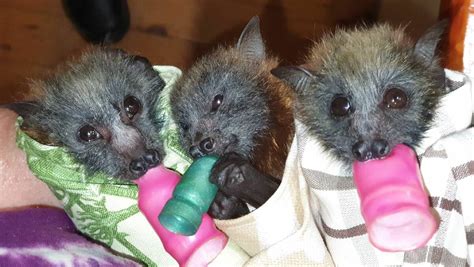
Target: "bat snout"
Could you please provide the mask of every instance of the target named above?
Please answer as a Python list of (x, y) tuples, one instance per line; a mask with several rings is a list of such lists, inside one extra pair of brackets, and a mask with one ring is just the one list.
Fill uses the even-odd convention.
[(135, 175), (137, 177), (139, 177), (146, 173), (149, 169), (154, 167), (160, 164), (161, 160), (160, 159), (160, 155), (158, 151), (153, 149), (149, 149), (140, 157), (131, 161), (129, 165), (129, 169), (131, 173)]
[(359, 161), (365, 161), (373, 159), (379, 159), (384, 157), (388, 155), (391, 151), (388, 142), (384, 139), (376, 139), (371, 141), (359, 141), (353, 145), (352, 149), (352, 153), (355, 159)]
[(208, 137), (202, 140), (196, 145), (191, 146), (189, 152), (189, 153), (193, 158), (197, 158), (201, 157), (205, 155), (212, 154), (215, 150), (216, 146), (216, 142), (214, 138)]

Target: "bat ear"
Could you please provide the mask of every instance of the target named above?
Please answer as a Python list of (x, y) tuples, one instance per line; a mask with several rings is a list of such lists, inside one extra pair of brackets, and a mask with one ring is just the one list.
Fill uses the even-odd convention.
[(261, 35), (260, 28), (260, 21), (258, 16), (254, 16), (248, 23), (242, 32), (237, 43), (236, 47), (243, 53), (245, 57), (255, 60), (262, 60), (266, 57), (265, 50), (265, 46)]
[[(159, 72), (154, 69), (152, 64), (151, 63), (148, 59), (148, 58), (138, 55), (132, 55), (130, 56), (133, 64), (143, 72), (143, 74), (147, 74), (150, 77), (159, 77), (161, 81), (162, 80), (160, 74), (159, 76)], [(164, 82), (163, 85), (164, 87)]]
[(25, 102), (18, 102), (0, 105), (0, 108), (4, 108), (9, 109), (15, 112), (23, 118), (23, 123), (21, 126), (22, 130), (29, 136), (41, 144), (58, 146), (62, 144), (50, 136), (44, 125), (39, 124), (31, 119), (32, 114), (37, 114), (42, 111), (40, 105), (35, 101), (27, 101)]
[(414, 52), (421, 60), (428, 65), (432, 65), (431, 64), (435, 58), (436, 50), (439, 42), (442, 36), (445, 32), (449, 24), (449, 20), (445, 19), (438, 22), (427, 30), (419, 39), (415, 45)]
[(144, 69), (152, 69), (153, 66), (152, 65), (150, 61), (145, 57), (137, 55), (133, 55), (132, 58), (133, 62), (134, 62), (139, 65)]
[(143, 69), (151, 69), (152, 67), (152, 65), (149, 60), (145, 57), (138, 55), (132, 55), (127, 52), (123, 49), (119, 48), (106, 48), (108, 49), (114, 53), (115, 53), (123, 57), (129, 57), (133, 63), (137, 64), (139, 66)]
[(303, 94), (304, 92), (309, 86), (312, 80), (315, 79), (315, 74), (308, 70), (300, 66), (285, 66), (281, 67), (270, 70), (273, 75), (289, 84), (298, 95)]
[(26, 101), (24, 102), (18, 102), (0, 105), (1, 108), (4, 108), (9, 109), (15, 112), (22, 117), (26, 121), (28, 121), (28, 118), (32, 115), (30, 114), (35, 114), (39, 112), (40, 111), (40, 107), (38, 103), (34, 101)]

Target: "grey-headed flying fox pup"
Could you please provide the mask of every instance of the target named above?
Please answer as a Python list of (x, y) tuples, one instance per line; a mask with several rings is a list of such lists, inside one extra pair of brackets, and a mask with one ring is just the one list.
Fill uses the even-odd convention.
[(352, 30), (339, 30), (325, 37), (313, 46), (304, 65), (292, 67), (281, 67), (271, 70), (273, 74), (290, 84), (296, 93), (295, 108), (296, 118), (306, 126), (310, 134), (316, 137), (327, 151), (350, 167), (354, 160), (363, 161), (386, 156), (396, 144), (404, 143), (412, 147), (417, 146), (432, 122), (440, 98), (445, 92), (445, 73), (436, 54), (438, 42), (447, 25), (447, 21), (442, 21), (431, 28), (415, 43), (410, 40), (402, 28), (394, 28), (384, 24), (371, 27), (363, 27)]
[(158, 165), (164, 156), (163, 146), (157, 135), (162, 126), (162, 121), (156, 109), (156, 103), (165, 84), (157, 72), (153, 70), (151, 64), (143, 57), (130, 55), (121, 50), (100, 47), (89, 49), (79, 58), (60, 67), (57, 72), (42, 80), (33, 82), (28, 102), (21, 102), (4, 105), (24, 117), (22, 129), (40, 143), (63, 146), (91, 173), (102, 172), (115, 178), (133, 180), (141, 176), (151, 167)]
[(218, 194), (209, 211), (212, 217), (222, 219), (237, 218), (250, 212), (246, 203), (259, 208), (275, 191), (279, 185), (294, 129), (292, 111), (293, 96), (291, 90), (283, 83), (271, 75), (270, 70), (276, 67), (278, 63), (277, 59), (267, 55), (261, 34), (258, 17), (254, 17), (248, 23), (235, 46), (221, 47), (197, 61), (183, 76), (177, 83), (171, 94), (171, 100), (174, 119), (180, 125), (182, 145), (193, 158), (211, 154), (219, 156), (219, 160), (214, 167), (211, 180), (219, 186)]

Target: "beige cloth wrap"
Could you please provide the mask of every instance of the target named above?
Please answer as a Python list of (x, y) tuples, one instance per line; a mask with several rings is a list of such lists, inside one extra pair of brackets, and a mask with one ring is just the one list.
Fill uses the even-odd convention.
[(432, 265), (463, 266), (471, 264), (474, 253), (474, 129), (470, 128), (474, 103), (469, 78), (461, 73), (446, 70), (449, 93), (443, 97), (434, 123), (420, 146), (416, 148), (423, 177), (434, 211), (441, 220), (440, 227), (426, 247), (403, 253), (388, 253), (377, 250), (370, 244), (362, 217), (360, 213), (359, 200), (352, 178), (351, 171), (345, 169), (324, 150), (316, 139), (308, 135), (304, 125), (296, 120), (296, 135), (290, 151), (281, 185), (275, 194), (262, 206), (248, 215), (234, 220), (216, 221), (217, 225), (251, 257), (246, 264), (250, 266), (276, 265), (281, 266), (409, 266), (413, 265), (422, 266)]

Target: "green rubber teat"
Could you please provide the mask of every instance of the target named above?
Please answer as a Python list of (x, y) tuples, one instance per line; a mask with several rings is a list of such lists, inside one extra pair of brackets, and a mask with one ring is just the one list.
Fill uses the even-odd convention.
[(201, 224), (203, 214), (207, 212), (214, 199), (217, 192), (217, 186), (211, 183), (209, 179), (213, 167), (219, 158), (215, 156), (205, 156), (195, 160), (184, 174), (174, 190), (173, 196), (166, 204), (158, 217), (161, 224), (167, 229), (172, 232), (188, 236), (195, 234)]

